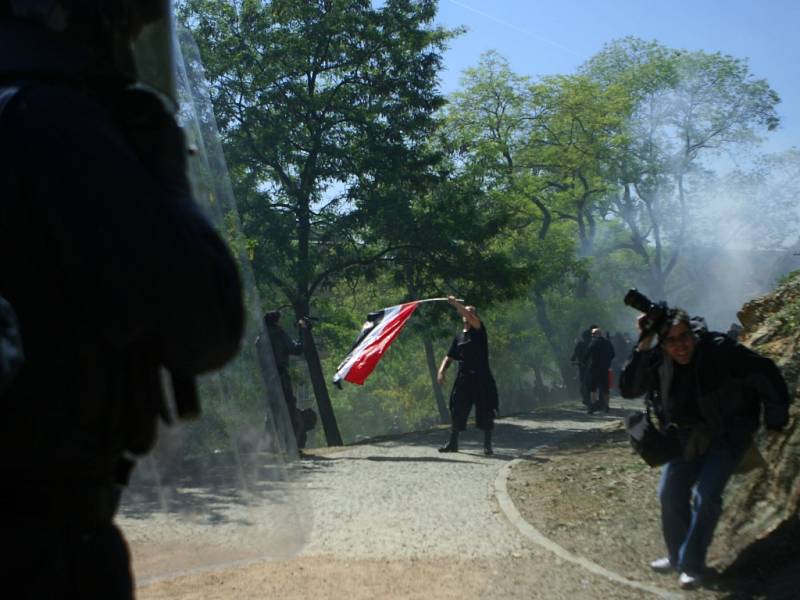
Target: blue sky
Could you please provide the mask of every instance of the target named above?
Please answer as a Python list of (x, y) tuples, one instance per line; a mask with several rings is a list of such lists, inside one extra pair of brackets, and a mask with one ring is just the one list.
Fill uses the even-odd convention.
[(452, 41), (445, 57), (445, 71), (442, 75), (443, 92), (449, 93), (457, 89), (463, 69), (476, 65), (482, 53), (494, 49), (508, 60), (514, 73), (532, 76), (574, 73), (583, 62), (601, 49), (604, 43), (630, 35), (659, 42), (669, 47), (718, 52), (748, 59), (752, 73), (757, 77), (766, 79), (782, 98), (778, 110), (783, 122), (779, 130), (770, 134), (763, 147), (765, 151), (781, 151), (800, 144), (800, 0), (439, 0), (438, 23), (447, 27), (466, 26), (468, 32)]

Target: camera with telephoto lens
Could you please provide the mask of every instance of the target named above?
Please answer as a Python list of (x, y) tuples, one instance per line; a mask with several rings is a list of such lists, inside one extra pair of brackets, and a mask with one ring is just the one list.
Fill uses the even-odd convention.
[(640, 321), (641, 333), (640, 339), (652, 334), (657, 334), (660, 340), (664, 338), (670, 327), (669, 308), (665, 302), (655, 303), (636, 289), (633, 288), (628, 291), (623, 300), (625, 304), (645, 314), (645, 317)]

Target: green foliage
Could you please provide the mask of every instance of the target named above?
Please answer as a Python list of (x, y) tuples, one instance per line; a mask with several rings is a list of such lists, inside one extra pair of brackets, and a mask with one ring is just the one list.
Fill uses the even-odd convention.
[(778, 286), (782, 286), (796, 279), (800, 279), (800, 270), (796, 270), (791, 272), (790, 272), (783, 276), (779, 278), (778, 283), (777, 281)]
[(495, 53), (487, 53), (476, 68), (467, 71), (462, 81), (463, 89), (454, 95), (447, 112), (446, 145), (457, 155), (456, 163), (461, 172), (479, 182), (487, 190), (492, 201), (513, 215), (514, 225), (508, 239), (509, 247), (518, 263), (528, 265), (533, 276), (532, 314), (549, 349), (547, 360), (533, 361), (539, 373), (557, 364), (563, 379), (572, 372), (568, 362), (573, 333), (562, 330), (549, 313), (555, 307), (545, 299), (555, 290), (558, 297), (590, 297), (589, 269), (596, 239), (609, 211), (610, 166), (617, 160), (617, 148), (627, 142), (624, 115), (630, 111), (631, 99), (621, 86), (604, 86), (584, 76), (548, 77), (537, 82), (512, 74), (505, 60)]
[(411, 189), (425, 183), (420, 178), (435, 158), (425, 151), (424, 143), (434, 124), (433, 113), (444, 103), (435, 86), (444, 45), (452, 33), (429, 26), (435, 14), (435, 1), (390, 0), (377, 9), (368, 0), (338, 0), (327, 2), (186, 0), (180, 4), (179, 16), (196, 35), (210, 83), (211, 95), (242, 212), (242, 220), (257, 277), (273, 294), (285, 297), (299, 317), (307, 311), (313, 294), (350, 270), (383, 256), (388, 250), (385, 245), (370, 246), (363, 243), (366, 218), (389, 202), (381, 192), (391, 181), (409, 181)]
[[(314, 332), (327, 377), (336, 371), (368, 312), (411, 299), (453, 293), (478, 306), (490, 335), (491, 361), (500, 390), (501, 410), (526, 408), (544, 388), (561, 386), (575, 374), (569, 360), (575, 336), (593, 321), (610, 330), (630, 330), (634, 317), (620, 302), (626, 288), (635, 286), (661, 299), (671, 276), (690, 271), (679, 263), (707, 174), (703, 158), (726, 148), (753, 143), (777, 125), (777, 96), (765, 81), (753, 78), (746, 61), (716, 53), (690, 52), (632, 38), (611, 42), (576, 74), (533, 79), (513, 73), (504, 58), (491, 51), (463, 75), (462, 86), (446, 105), (436, 82), (445, 45), (457, 33), (434, 27), (435, 0), (335, 1), (182, 0), (179, 15), (198, 40), (241, 214), (242, 234), (238, 234), (233, 213), (222, 211), (220, 221), (237, 253), (252, 260), (260, 293), (272, 305), (319, 318)], [(331, 397), (345, 440), (427, 425), (438, 418), (423, 342), (432, 340), (438, 362), (460, 324), (448, 304), (422, 305), (364, 386), (347, 385)], [(210, 403), (214, 418), (192, 435), (199, 449), (214, 447), (229, 423), (253, 420), (263, 399), (245, 361), (231, 379), (206, 381), (208, 389), (225, 385), (233, 403)], [(752, 189), (796, 162), (789, 154), (730, 177), (727, 189)], [(790, 225), (778, 237), (777, 224), (792, 222), (763, 213), (758, 236), (788, 245)], [(299, 388), (307, 376), (300, 360), (292, 367)], [(781, 185), (787, 211), (795, 198), (790, 185)]]
[(657, 297), (664, 297), (668, 278), (676, 266), (696, 207), (687, 177), (701, 168), (702, 157), (736, 145), (756, 143), (760, 129), (773, 130), (779, 121), (775, 108), (780, 99), (764, 80), (754, 79), (745, 60), (721, 54), (667, 48), (657, 43), (630, 37), (608, 44), (582, 67), (583, 73), (603, 86), (623, 88), (633, 100), (620, 152), (609, 170), (615, 190), (609, 196), (609, 210), (630, 231), (627, 246), (639, 256), (648, 274), (645, 290)]

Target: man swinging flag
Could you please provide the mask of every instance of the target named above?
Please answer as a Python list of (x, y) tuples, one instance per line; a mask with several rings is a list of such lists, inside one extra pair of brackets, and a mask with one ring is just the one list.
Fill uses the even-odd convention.
[(421, 301), (415, 301), (386, 308), (369, 314), (350, 352), (342, 362), (333, 378), (333, 383), (340, 387), (342, 380), (361, 385), (371, 373), (385, 352), (400, 332)]

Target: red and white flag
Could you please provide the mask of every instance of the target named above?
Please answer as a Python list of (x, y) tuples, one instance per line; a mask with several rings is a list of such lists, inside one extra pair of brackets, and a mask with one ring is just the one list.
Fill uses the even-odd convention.
[(333, 383), (340, 387), (342, 380), (361, 385), (371, 373), (385, 352), (400, 332), (421, 301), (415, 301), (386, 308), (369, 314), (350, 352), (342, 362), (333, 378)]

